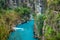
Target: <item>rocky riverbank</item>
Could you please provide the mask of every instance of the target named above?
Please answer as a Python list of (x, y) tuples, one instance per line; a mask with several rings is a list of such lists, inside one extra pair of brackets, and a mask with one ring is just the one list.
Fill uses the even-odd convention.
[(41, 37), (39, 35), (38, 28), (36, 24), (34, 24), (34, 38), (40, 39)]

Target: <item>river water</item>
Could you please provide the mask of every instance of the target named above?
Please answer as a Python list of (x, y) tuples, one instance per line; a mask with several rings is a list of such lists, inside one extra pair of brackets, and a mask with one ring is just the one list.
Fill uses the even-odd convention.
[[(26, 22), (28, 23), (18, 24), (15, 28), (14, 27), (15, 31), (11, 32), (8, 40), (39, 40), (35, 38), (34, 37), (34, 20), (32, 16), (33, 15), (30, 15), (30, 20)], [(38, 10), (37, 16), (40, 15), (41, 15), (41, 8), (38, 4), (36, 7), (37, 12)]]
[(28, 22), (23, 24), (19, 24), (15, 27), (15, 31), (13, 32), (11, 32), (11, 33), (8, 40), (38, 40), (34, 38), (34, 32), (33, 34), (34, 28), (34, 20), (29, 20)]

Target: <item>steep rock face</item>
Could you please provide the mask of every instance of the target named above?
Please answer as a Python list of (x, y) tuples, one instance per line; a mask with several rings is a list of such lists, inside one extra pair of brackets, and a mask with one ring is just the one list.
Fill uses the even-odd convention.
[[(59, 32), (60, 28), (60, 24), (59, 26), (60, 22), (59, 23), (60, 18), (60, 13), (59, 9), (60, 11), (59, 6), (58, 2), (60, 1), (57, 0), (48, 0), (47, 3), (48, 3), (47, 6), (48, 4), (47, 10), (45, 16), (46, 14), (46, 19), (44, 23), (44, 30), (45, 40), (55, 40), (59, 39), (60, 40), (60, 37), (57, 35), (60, 35), (60, 30)], [(51, 2), (52, 2), (52, 3), (51, 4)]]
[[(55, 40), (59, 39), (59, 36), (56, 35), (60, 35), (60, 30), (59, 32), (60, 28), (60, 24), (59, 26), (60, 22), (59, 23), (60, 17), (60, 15), (59, 17), (60, 13), (60, 12), (55, 11), (51, 10), (47, 15), (47, 20), (46, 18), (44, 25), (45, 23), (44, 27), (44, 31), (45, 37), (46, 40), (54, 40), (55, 38)], [(52, 39), (52, 37), (53, 37), (53, 38)]]
[[(60, 18), (59, 20), (60, 15), (59, 17), (60, 13), (60, 7), (59, 9), (60, 5), (59, 6), (60, 2), (59, 4), (60, 1), (58, 0), (59, 1), (55, 0), (47, 0), (48, 5), (47, 3), (48, 6), (47, 13), (46, 12), (47, 18), (47, 22), (46, 23), (51, 26), (54, 27), (52, 26), (56, 27), (57, 26), (58, 28), (57, 23), (58, 25)], [(57, 22), (58, 20), (58, 24)], [(52, 3), (51, 4), (51, 2), (52, 2)], [(55, 20), (54, 21), (54, 19), (55, 19)], [(54, 26), (54, 24), (55, 24), (55, 25)]]

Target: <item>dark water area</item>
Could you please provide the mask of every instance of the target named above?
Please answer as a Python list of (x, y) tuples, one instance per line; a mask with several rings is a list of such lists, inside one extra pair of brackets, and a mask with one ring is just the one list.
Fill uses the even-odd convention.
[(19, 24), (15, 27), (17, 28), (19, 29), (17, 29), (13, 32), (11, 33), (8, 40), (38, 40), (34, 38), (34, 32), (33, 34), (34, 30), (34, 20), (30, 20), (30, 21), (25, 22), (27, 23)]

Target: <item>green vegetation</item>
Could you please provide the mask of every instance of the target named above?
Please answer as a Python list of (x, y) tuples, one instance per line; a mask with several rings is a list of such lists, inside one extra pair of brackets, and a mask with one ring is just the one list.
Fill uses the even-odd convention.
[(60, 22), (59, 24), (60, 18), (60, 12), (54, 12), (54, 10), (50, 10), (46, 15), (47, 17), (45, 21), (46, 23), (45, 30), (45, 34), (46, 40), (60, 40), (60, 36), (59, 38), (60, 34), (60, 29), (59, 31), (60, 27)]
[(2, 8), (0, 11), (0, 40), (7, 40), (10, 33), (10, 32), (14, 31), (12, 29), (12, 27), (18, 25), (16, 24), (21, 23), (25, 21), (29, 20), (30, 15), (29, 17), (30, 11), (30, 9), (28, 8), (17, 8), (13, 10), (6, 10)]
[(59, 10), (60, 5), (58, 4), (60, 4), (60, 0), (51, 0), (46, 2), (48, 2), (47, 6), (48, 4), (48, 7), (45, 14), (46, 18), (45, 20), (44, 20), (46, 24), (44, 26), (45, 32), (44, 37), (45, 35), (45, 40), (60, 40), (60, 8)]
[[(60, 0), (44, 0), (47, 1), (47, 6), (45, 7), (47, 7), (44, 14), (42, 14), (37, 17), (35, 17), (36, 22), (40, 36), (43, 37), (44, 35), (44, 40), (60, 40)], [(39, 40), (43, 40), (41, 39), (43, 38), (39, 39)], [(42, 32), (44, 31), (44, 33)], [(44, 27), (44, 30), (43, 29)]]
[(28, 20), (29, 20), (30, 16), (30, 11), (32, 10), (28, 7), (18, 7), (14, 9), (12, 9), (8, 7), (7, 3), (4, 2), (7, 0), (0, 0), (0, 40), (7, 40), (10, 33), (11, 32), (13, 31), (12, 27), (16, 26), (17, 24), (22, 23)]
[(42, 35), (42, 30), (44, 23), (45, 18), (46, 18), (44, 14), (40, 14), (42, 15), (37, 16), (37, 20), (36, 24), (37, 24), (40, 36)]

